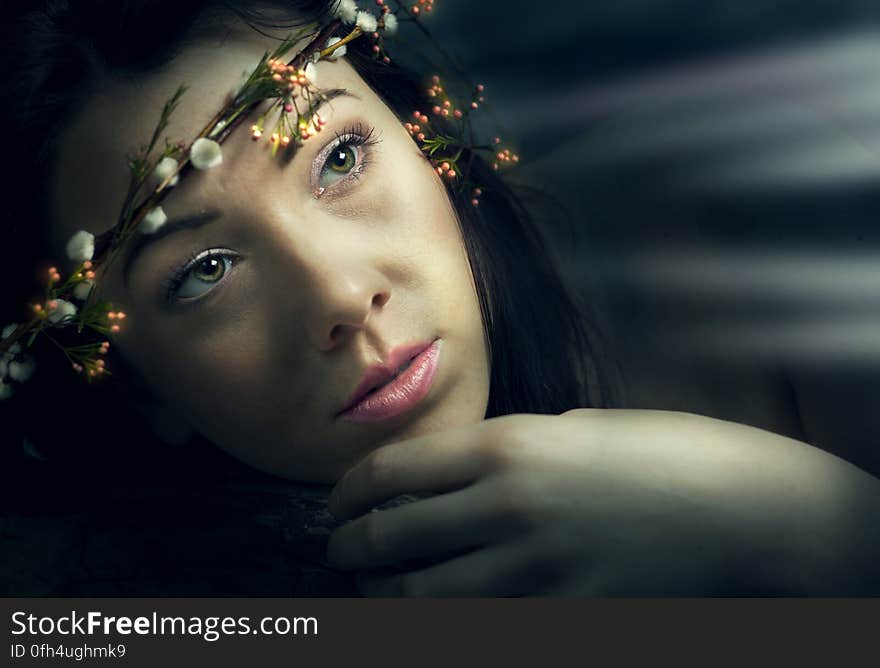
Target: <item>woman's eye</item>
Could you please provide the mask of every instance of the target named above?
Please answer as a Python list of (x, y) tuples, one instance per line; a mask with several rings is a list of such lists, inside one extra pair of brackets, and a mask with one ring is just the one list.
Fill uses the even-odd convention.
[(360, 152), (360, 147), (354, 145), (350, 143), (343, 142), (334, 147), (325, 161), (320, 173), (319, 184), (320, 188), (327, 188), (348, 175), (359, 166)]
[(314, 161), (310, 181), (316, 197), (320, 197), (326, 190), (337, 188), (336, 193), (344, 192), (351, 181), (359, 179), (371, 164), (374, 147), (379, 144), (379, 137), (375, 136), (375, 129), (361, 122), (356, 122), (337, 134), (335, 139), (321, 150)]
[(192, 299), (202, 296), (214, 288), (218, 283), (222, 281), (233, 265), (233, 257), (212, 253), (196, 259), (184, 268), (180, 275), (173, 280), (168, 293), (168, 300), (173, 301), (177, 299)]

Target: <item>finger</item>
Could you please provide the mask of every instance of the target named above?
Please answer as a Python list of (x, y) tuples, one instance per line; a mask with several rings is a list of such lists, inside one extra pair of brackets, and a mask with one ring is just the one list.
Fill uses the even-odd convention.
[(539, 595), (562, 580), (564, 572), (551, 561), (545, 559), (536, 544), (518, 544), (498, 545), (478, 550), (425, 569), (394, 575), (379, 575), (364, 573), (357, 575), (358, 586), (363, 596), (390, 597), (447, 597), (514, 596)]
[(490, 420), (474, 425), (468, 425), (386, 445), (372, 452), (346, 473), (337, 483), (330, 495), (328, 510), (339, 519), (347, 519), (361, 514), (382, 502), (402, 494), (428, 491), (441, 492), (453, 490), (469, 485), (485, 471), (485, 459), (480, 457), (478, 445), (486, 431), (485, 426)]
[(338, 569), (361, 569), (376, 568), (412, 559), (444, 557), (508, 538), (519, 529), (516, 516), (505, 512), (487, 485), (477, 485), (461, 490), (413, 502), (407, 505), (364, 515), (335, 530), (328, 541), (328, 561)]

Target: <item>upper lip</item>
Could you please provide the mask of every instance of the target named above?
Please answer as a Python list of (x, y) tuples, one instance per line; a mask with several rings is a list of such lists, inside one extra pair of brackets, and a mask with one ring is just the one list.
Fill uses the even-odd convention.
[(398, 369), (404, 364), (415, 358), (432, 344), (433, 340), (400, 345), (390, 351), (385, 362), (381, 364), (372, 365), (368, 367), (362, 379), (346, 403), (340, 414), (348, 410), (359, 403), (372, 389), (384, 385), (394, 377)]

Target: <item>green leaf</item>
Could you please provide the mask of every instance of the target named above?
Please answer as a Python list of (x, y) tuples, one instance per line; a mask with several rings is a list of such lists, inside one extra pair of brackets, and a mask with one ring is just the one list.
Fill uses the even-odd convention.
[(161, 113), (159, 121), (156, 126), (146, 150), (146, 156), (151, 153), (162, 132), (166, 129), (171, 115), (178, 105), (181, 98), (187, 89), (187, 86), (180, 86), (165, 104)]

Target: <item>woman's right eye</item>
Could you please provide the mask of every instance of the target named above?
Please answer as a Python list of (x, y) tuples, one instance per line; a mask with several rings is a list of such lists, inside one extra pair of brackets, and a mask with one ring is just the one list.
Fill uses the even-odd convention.
[(211, 291), (225, 279), (232, 267), (237, 256), (215, 250), (210, 250), (199, 254), (189, 260), (176, 271), (166, 286), (166, 302), (171, 303), (178, 301), (194, 301)]

